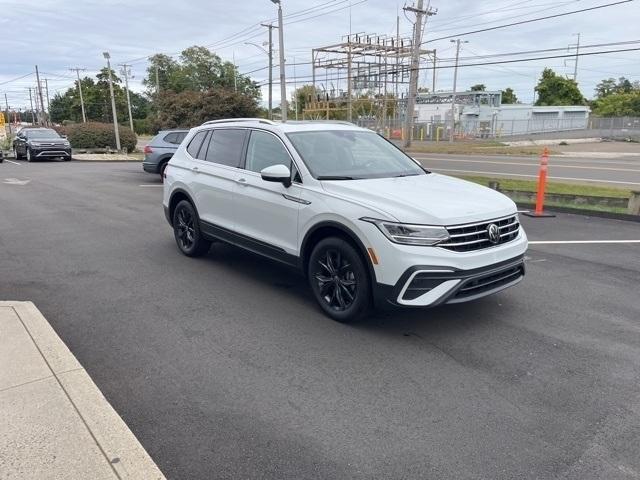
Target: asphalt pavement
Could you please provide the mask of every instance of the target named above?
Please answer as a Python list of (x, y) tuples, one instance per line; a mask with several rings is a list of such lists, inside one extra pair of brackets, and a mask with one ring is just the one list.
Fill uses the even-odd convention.
[[(320, 313), (302, 279), (286, 268), (229, 246), (215, 245), (205, 259), (189, 259), (179, 253), (162, 210), (159, 178), (142, 172), (140, 163), (3, 163), (0, 168), (0, 299), (34, 301), (168, 479), (524, 479), (637, 479), (640, 475), (640, 340), (640, 244), (532, 244), (527, 256), (527, 277), (519, 286), (476, 302), (427, 310), (378, 313), (353, 327), (332, 322)], [(640, 240), (640, 223), (559, 214), (556, 218), (522, 219), (531, 240)]]
[[(640, 148), (637, 155), (608, 156), (600, 154), (590, 156), (582, 152), (575, 152), (562, 156), (552, 156), (549, 160), (549, 180), (563, 182), (590, 183), (640, 190)], [(458, 176), (465, 175), (496, 177), (508, 177), (526, 180), (538, 179), (539, 159), (531, 156), (508, 156), (504, 155), (492, 156), (478, 155), (422, 154), (415, 153), (411, 155), (429, 169), (436, 172)]]

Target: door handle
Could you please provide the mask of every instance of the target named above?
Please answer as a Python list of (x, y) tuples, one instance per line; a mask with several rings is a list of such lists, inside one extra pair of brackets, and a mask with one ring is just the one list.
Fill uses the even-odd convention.
[(248, 186), (248, 184), (245, 178), (240, 178), (236, 180), (236, 183), (241, 185), (244, 186)]
[(192, 172), (197, 173), (199, 172), (199, 168), (196, 166), (194, 166), (191, 168)]

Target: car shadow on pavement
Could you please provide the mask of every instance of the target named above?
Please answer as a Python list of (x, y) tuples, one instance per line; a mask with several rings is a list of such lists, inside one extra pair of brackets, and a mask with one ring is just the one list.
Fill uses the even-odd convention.
[[(384, 334), (420, 337), (426, 335), (445, 333), (454, 333), (476, 328), (487, 329), (492, 322), (498, 322), (495, 314), (503, 314), (508, 307), (508, 299), (503, 299), (500, 294), (467, 303), (427, 308), (394, 308), (372, 309), (367, 317), (351, 324), (345, 324), (345, 328), (361, 329)], [(332, 322), (330, 318), (324, 316), (317, 305), (305, 278), (295, 269), (233, 246), (222, 243), (214, 243), (205, 258), (228, 271), (230, 275), (236, 274), (274, 289), (274, 302), (283, 292), (285, 296), (294, 295), (297, 301), (303, 303), (302, 308), (308, 309), (309, 316), (316, 316), (322, 321)]]

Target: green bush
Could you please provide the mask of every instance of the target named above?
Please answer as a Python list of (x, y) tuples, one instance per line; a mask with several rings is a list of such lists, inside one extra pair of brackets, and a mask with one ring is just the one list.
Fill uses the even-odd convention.
[[(116, 148), (114, 129), (112, 124), (89, 122), (66, 126), (64, 129), (73, 148), (83, 149), (100, 148)], [(137, 138), (135, 134), (128, 128), (120, 126), (119, 131), (120, 140), (122, 149), (131, 152), (136, 148)]]
[(135, 133), (139, 135), (151, 134), (152, 133), (151, 129), (151, 125), (148, 118), (142, 119), (138, 119), (134, 118), (133, 120)]

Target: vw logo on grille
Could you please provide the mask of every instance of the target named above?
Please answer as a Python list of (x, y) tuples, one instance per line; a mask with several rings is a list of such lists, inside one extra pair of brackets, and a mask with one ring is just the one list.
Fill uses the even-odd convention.
[(500, 238), (499, 229), (497, 225), (492, 223), (492, 224), (488, 225), (487, 229), (488, 237), (489, 241), (493, 244), (497, 244), (499, 242)]

